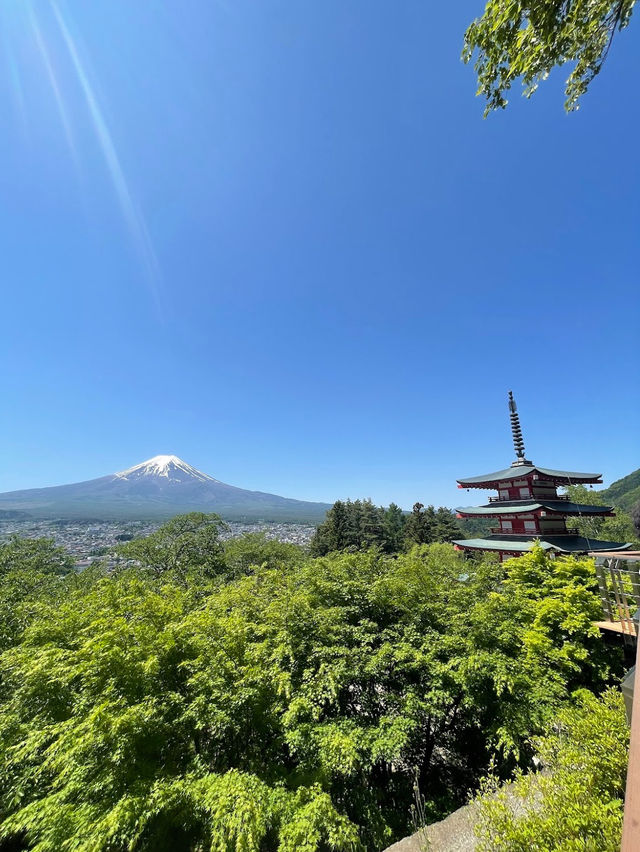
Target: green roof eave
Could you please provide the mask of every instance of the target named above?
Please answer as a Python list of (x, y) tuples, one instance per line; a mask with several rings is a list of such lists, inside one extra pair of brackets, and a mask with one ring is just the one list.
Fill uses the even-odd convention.
[(547, 536), (541, 539), (537, 538), (532, 539), (525, 536), (501, 537), (496, 535), (478, 539), (457, 540), (452, 543), (462, 548), (508, 552), (526, 552), (531, 550), (536, 542), (545, 550), (552, 550), (563, 553), (583, 553), (601, 551), (623, 551), (630, 548), (632, 544), (590, 539), (585, 537), (569, 535)]
[(458, 507), (455, 511), (463, 515), (480, 516), (496, 516), (510, 514), (532, 513), (542, 508), (542, 505), (538, 503), (526, 504), (520, 504), (512, 506), (502, 506), (498, 501), (494, 504), (489, 506), (469, 507)]
[[(469, 539), (467, 540), (453, 540), (453, 544), (463, 548), (496, 551), (521, 552), (526, 552), (531, 550), (535, 544), (535, 540), (521, 541), (493, 540), (495, 539)], [(552, 546), (541, 541), (540, 544), (544, 550), (550, 550)]]
[(460, 507), (455, 510), (462, 515), (479, 516), (494, 516), (531, 513), (542, 509), (554, 513), (564, 515), (605, 515), (612, 511), (610, 506), (587, 505), (577, 504), (561, 500), (530, 503), (525, 503), (521, 501), (497, 501), (492, 504), (475, 507)]
[(515, 465), (506, 469), (484, 475), (460, 479), (456, 480), (462, 487), (469, 486), (480, 486), (484, 484), (489, 486), (494, 483), (525, 478), (531, 474), (536, 473), (560, 483), (566, 484), (589, 483), (595, 483), (601, 480), (602, 475), (598, 473), (585, 473), (548, 469), (529, 464)]

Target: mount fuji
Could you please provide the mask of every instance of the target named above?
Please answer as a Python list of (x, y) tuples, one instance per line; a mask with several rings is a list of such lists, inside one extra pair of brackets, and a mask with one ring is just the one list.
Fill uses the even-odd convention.
[(189, 511), (215, 512), (229, 520), (296, 522), (321, 522), (330, 505), (286, 498), (263, 492), (247, 490), (223, 483), (200, 471), (174, 455), (159, 455), (123, 471), (91, 480), (72, 484), (0, 493), (0, 510), (27, 512), (31, 516), (44, 518), (95, 519), (141, 519), (166, 518)]

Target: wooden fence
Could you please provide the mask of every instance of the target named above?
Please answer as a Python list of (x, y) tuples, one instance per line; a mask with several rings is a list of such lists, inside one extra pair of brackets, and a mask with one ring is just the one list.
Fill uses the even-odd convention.
[(640, 700), (637, 696), (640, 692), (640, 679), (638, 675), (638, 621), (634, 616), (637, 610), (640, 615), (640, 552), (626, 552), (618, 553), (590, 553), (596, 562), (596, 569), (605, 620), (597, 623), (600, 629), (623, 635), (625, 644), (635, 646), (636, 665), (629, 759), (628, 765), (621, 852), (638, 852), (640, 848)]

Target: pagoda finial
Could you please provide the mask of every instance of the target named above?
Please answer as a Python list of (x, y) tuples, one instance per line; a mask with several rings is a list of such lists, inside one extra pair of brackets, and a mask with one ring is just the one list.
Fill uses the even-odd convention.
[(511, 389), (509, 392), (509, 407), (512, 433), (513, 437), (513, 442), (518, 462), (525, 462), (525, 450), (521, 427), (516, 405)]

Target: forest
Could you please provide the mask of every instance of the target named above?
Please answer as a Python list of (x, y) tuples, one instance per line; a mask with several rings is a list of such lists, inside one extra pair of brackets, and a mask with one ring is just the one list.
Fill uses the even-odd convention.
[[(601, 784), (587, 789), (593, 808), (549, 809), (548, 837), (571, 830), (594, 839), (593, 849), (612, 849), (619, 838), (626, 752), (624, 713), (606, 688), (618, 683), (625, 667), (620, 649), (604, 643), (593, 623), (601, 614), (592, 561), (573, 558), (550, 559), (539, 549), (503, 565), (489, 557), (468, 559), (445, 542), (410, 543), (391, 554), (382, 547), (348, 543), (319, 557), (257, 534), (222, 543), (218, 516), (191, 514), (173, 519), (149, 537), (121, 543), (122, 569), (109, 573), (97, 566), (78, 575), (67, 556), (50, 541), (13, 539), (0, 547), (0, 849), (57, 852), (76, 850), (214, 850), (218, 852), (317, 852), (382, 849), (415, 829), (416, 799), (425, 822), (444, 817), (478, 791), (522, 773), (526, 784), (537, 753), (561, 765), (549, 790), (540, 793), (554, 802), (585, 784), (584, 745), (560, 756), (553, 743), (562, 722), (581, 739), (587, 725), (614, 751)], [(486, 849), (524, 849), (531, 826), (513, 819), (491, 798), (479, 829)]]
[(411, 513), (406, 513), (393, 502), (386, 508), (373, 505), (371, 499), (350, 501), (336, 501), (327, 513), (325, 521), (317, 529), (311, 544), (311, 554), (315, 556), (325, 555), (333, 551), (353, 549), (358, 550), (376, 547), (387, 553), (396, 553), (418, 544), (428, 544), (436, 542), (449, 542), (464, 535), (451, 509), (442, 506), (436, 510), (433, 505), (425, 506), (421, 502), (416, 502)]

